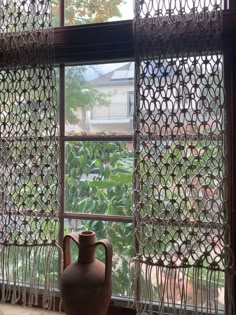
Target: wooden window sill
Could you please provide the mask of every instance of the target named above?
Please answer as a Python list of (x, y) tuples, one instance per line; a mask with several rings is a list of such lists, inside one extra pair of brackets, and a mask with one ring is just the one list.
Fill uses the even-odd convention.
[[(52, 311), (42, 310), (44, 309), (34, 307), (34, 308), (22, 306), (22, 305), (2, 304), (0, 304), (0, 315), (51, 315), (64, 315), (66, 314), (61, 312), (61, 313)], [(134, 315), (135, 311), (131, 309), (122, 308), (117, 306), (110, 306), (107, 315)]]
[(54, 311), (48, 311), (38, 308), (34, 308), (26, 307), (19, 305), (4, 304), (0, 304), (0, 315), (41, 315), (57, 315), (61, 314), (62, 315), (66, 313), (52, 312)]

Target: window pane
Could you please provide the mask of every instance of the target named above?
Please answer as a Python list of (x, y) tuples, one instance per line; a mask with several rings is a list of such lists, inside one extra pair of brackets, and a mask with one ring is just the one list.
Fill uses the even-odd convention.
[[(133, 223), (118, 223), (112, 222), (94, 221), (67, 219), (65, 222), (65, 235), (73, 231), (79, 232), (85, 230), (92, 230), (96, 232), (96, 236), (97, 240), (107, 238), (112, 242), (113, 248), (113, 273), (112, 271), (113, 280), (112, 278), (113, 284), (112, 295), (121, 296), (127, 296), (129, 287), (129, 260), (134, 256), (133, 247)], [(98, 259), (104, 262), (104, 251), (102, 247), (98, 247), (96, 254), (97, 258)], [(72, 260), (75, 261), (78, 256), (78, 249), (76, 245), (71, 245), (72, 256)]]
[(85, 141), (83, 142), (70, 142), (66, 143), (66, 164), (65, 187), (65, 209), (67, 212), (90, 213), (96, 213), (114, 215), (131, 215), (132, 199), (132, 183), (133, 161), (133, 144), (126, 142), (93, 142)]
[(89, 66), (69, 67), (66, 68), (66, 80), (65, 85), (66, 101), (65, 118), (66, 122), (65, 129), (66, 135), (84, 135), (105, 134), (109, 135), (120, 134), (131, 134), (133, 127), (134, 82), (134, 62), (124, 63)]
[(85, 24), (98, 23), (110, 21), (116, 21), (121, 20), (132, 19), (134, 15), (133, 10), (133, 1), (129, 0), (83, 0), (79, 1), (75, 0), (64, 0), (65, 4), (65, 25), (78, 25)]

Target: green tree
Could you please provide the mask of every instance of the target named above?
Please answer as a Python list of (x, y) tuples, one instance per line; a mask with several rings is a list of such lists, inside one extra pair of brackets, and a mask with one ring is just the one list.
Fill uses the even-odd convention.
[(83, 114), (81, 119), (83, 120), (86, 110), (96, 106), (109, 105), (110, 101), (109, 95), (104, 93), (99, 92), (94, 85), (87, 81), (84, 76), (86, 71), (87, 67), (81, 67), (67, 67), (66, 70), (65, 91), (66, 93), (66, 103), (65, 112), (66, 120), (70, 123), (74, 123), (78, 122), (77, 111), (79, 109), (81, 109)]
[[(121, 16), (119, 9), (119, 6), (125, 3), (127, 0), (65, 0), (65, 25), (76, 25), (93, 23), (106, 22), (111, 18), (117, 16), (117, 17)], [(59, 0), (53, 0), (52, 2), (53, 16), (54, 20), (53, 22), (54, 26), (59, 26)]]

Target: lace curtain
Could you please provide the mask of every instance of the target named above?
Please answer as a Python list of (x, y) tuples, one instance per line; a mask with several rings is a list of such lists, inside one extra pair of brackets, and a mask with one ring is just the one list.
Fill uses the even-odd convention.
[(136, 0), (134, 26), (136, 74), (136, 105), (134, 117), (135, 139), (134, 206), (136, 255), (133, 261), (135, 265), (135, 302), (137, 310), (140, 314), (153, 314), (153, 304), (160, 314), (167, 312), (185, 314), (189, 309), (195, 314), (201, 313), (218, 314), (224, 310), (224, 294), (227, 299), (227, 305), (230, 310), (230, 288), (226, 293), (225, 284), (226, 276), (229, 284), (232, 273), (233, 257), (230, 247), (230, 211), (228, 203), (227, 180), (227, 150), (225, 138), (226, 133), (225, 98), (223, 72), (223, 59), (221, 38), (222, 27), (221, 14), (222, 0)]
[(38, 303), (39, 293), (43, 295), (43, 306), (49, 308), (53, 307), (54, 293), (58, 285), (58, 265), (60, 250), (57, 244), (58, 228), (59, 189), (58, 174), (59, 147), (57, 137), (58, 127), (56, 98), (55, 91), (56, 79), (53, 64), (53, 31), (51, 25), (51, 0), (38, 1), (32, 0), (0, 0), (0, 279), (2, 286), (2, 302), (9, 301), (15, 303), (20, 300), (25, 304), (32, 305)]

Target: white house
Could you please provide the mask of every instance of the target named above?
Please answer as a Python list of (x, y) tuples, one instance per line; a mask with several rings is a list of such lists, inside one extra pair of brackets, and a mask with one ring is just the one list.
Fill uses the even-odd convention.
[(100, 76), (88, 82), (99, 92), (106, 95), (108, 100), (108, 104), (100, 105), (85, 109), (79, 107), (71, 114), (79, 119), (77, 124), (71, 124), (66, 121), (66, 133), (71, 135), (83, 133), (84, 134), (95, 134), (99, 133), (114, 134), (114, 133), (125, 134), (132, 132), (133, 126), (134, 93), (134, 64), (132, 61), (121, 66), (120, 65), (114, 70)]
[(130, 62), (104, 75), (100, 76), (91, 82), (96, 88), (100, 92), (107, 94), (110, 100), (110, 104), (107, 106), (100, 106), (92, 108), (90, 112), (90, 118), (88, 122), (88, 127), (90, 132), (102, 132), (104, 131), (111, 132), (128, 133), (132, 131), (133, 112), (134, 100), (134, 63)]

